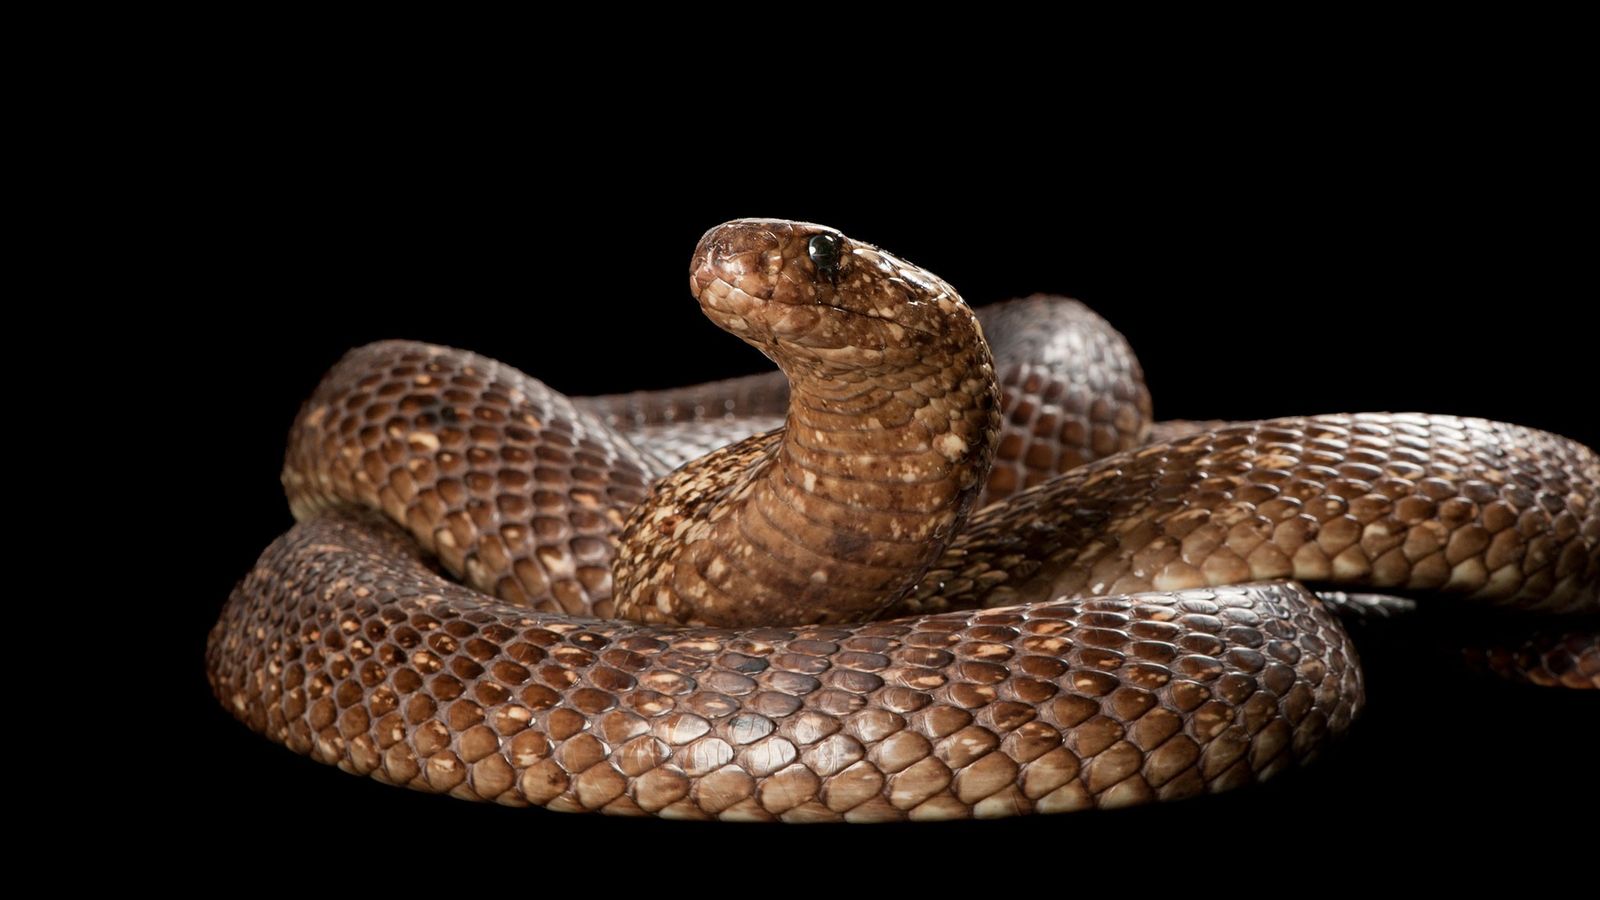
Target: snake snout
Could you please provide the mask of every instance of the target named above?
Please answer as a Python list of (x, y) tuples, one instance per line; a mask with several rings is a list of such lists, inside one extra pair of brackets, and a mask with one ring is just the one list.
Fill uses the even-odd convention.
[(700, 300), (708, 288), (719, 281), (746, 294), (749, 298), (790, 304), (814, 302), (816, 271), (808, 255), (808, 240), (819, 233), (841, 238), (829, 228), (809, 224), (766, 219), (743, 219), (728, 222), (710, 229), (699, 241), (691, 263), (691, 289)]

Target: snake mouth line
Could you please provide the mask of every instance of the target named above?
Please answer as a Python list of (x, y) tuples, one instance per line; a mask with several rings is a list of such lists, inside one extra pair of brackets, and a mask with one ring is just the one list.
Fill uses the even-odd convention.
[[(906, 324), (890, 318), (870, 314), (838, 305), (818, 302), (813, 304), (789, 303), (752, 294), (727, 282), (720, 277), (714, 279), (704, 290), (709, 291), (715, 285), (720, 285), (732, 295), (737, 295), (750, 302), (773, 303), (798, 308), (813, 307), (830, 309), (863, 320), (893, 325), (932, 338), (942, 337), (941, 333), (929, 329)], [(910, 304), (919, 302), (909, 299), (903, 302)]]

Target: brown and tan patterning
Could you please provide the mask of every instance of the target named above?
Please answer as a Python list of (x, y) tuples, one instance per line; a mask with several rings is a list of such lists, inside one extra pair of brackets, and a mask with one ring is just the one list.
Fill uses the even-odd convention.
[[(228, 601), (208, 643), (207, 668), (216, 697), (246, 725), (302, 754), (389, 783), (496, 803), (672, 817), (802, 822), (993, 817), (1172, 800), (1249, 784), (1311, 759), (1352, 722), (1362, 703), (1362, 678), (1346, 633), (1302, 580), (1340, 590), (1456, 594), (1466, 603), (1557, 613), (1600, 611), (1600, 462), (1587, 446), (1518, 426), (1445, 416), (1374, 414), (1170, 426), (1151, 443), (1150, 401), (1130, 349), (1107, 325), (1074, 301), (1038, 296), (973, 315), (949, 285), (911, 264), (819, 225), (743, 219), (709, 231), (695, 253), (690, 286), (708, 317), (773, 357), (789, 386), (759, 377), (670, 392), (569, 400), (510, 367), (456, 349), (392, 341), (355, 349), (327, 375), (294, 424), (283, 478), (298, 525), (268, 548)], [(1573, 634), (1483, 654), (1485, 665), (1549, 684), (1600, 687), (1592, 636)]]

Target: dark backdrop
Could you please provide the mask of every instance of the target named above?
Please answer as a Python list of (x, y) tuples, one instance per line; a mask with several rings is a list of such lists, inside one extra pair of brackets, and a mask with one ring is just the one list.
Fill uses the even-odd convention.
[(591, 147), (389, 142), (323, 143), (315, 133), (229, 135), (213, 157), (196, 158), (184, 245), (171, 248), (173, 292), (188, 308), (143, 312), (158, 329), (191, 330), (200, 303), (204, 461), (184, 460), (209, 487), (189, 493), (179, 514), (204, 516), (204, 551), (176, 610), (170, 689), (194, 735), (183, 758), (156, 765), (203, 768), (204, 778), (172, 778), (201, 842), (233, 847), (242, 838), (406, 854), (475, 835), (560, 856), (591, 845), (787, 852), (873, 847), (904, 863), (972, 842), (997, 854), (1063, 854), (1133, 866), (1162, 843), (1317, 857), (1336, 847), (1375, 852), (1445, 835), (1504, 859), (1522, 852), (1552, 819), (1594, 809), (1594, 698), (1516, 688), (1460, 673), (1417, 626), (1361, 636), (1371, 705), (1349, 739), (1313, 768), (1231, 796), (1117, 813), (871, 830), (737, 828), (566, 816), (474, 805), (396, 790), (305, 761), (245, 731), (210, 698), (201, 667), (204, 636), (233, 583), (290, 520), (276, 480), (289, 421), (322, 372), (352, 345), (397, 336), (458, 345), (505, 360), (561, 390), (578, 393), (673, 385), (760, 370), (765, 360), (701, 318), (686, 290), (688, 255), (703, 230), (732, 216), (772, 216), (822, 221), (933, 269), (978, 305), (1037, 290), (1083, 298), (1129, 337), (1144, 363), (1159, 417), (1236, 418), (1351, 410), (1420, 410), (1492, 417), (1543, 427), (1593, 443), (1594, 330), (1578, 323), (1595, 296), (1577, 229), (1563, 212), (1577, 158), (1555, 134), (1506, 151), (1478, 146), (1471, 131), (1351, 133), (1316, 123), (1223, 143), (1177, 130), (1098, 150), (1082, 135), (1044, 139), (1013, 130), (983, 155), (944, 149), (937, 134), (907, 129), (860, 136), (892, 144), (865, 158), (830, 142), (781, 154), (728, 134), (639, 133), (592, 156)]

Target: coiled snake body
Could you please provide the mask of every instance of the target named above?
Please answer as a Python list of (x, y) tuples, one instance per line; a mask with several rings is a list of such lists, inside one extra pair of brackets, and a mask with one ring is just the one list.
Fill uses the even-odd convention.
[[(1336, 589), (1452, 593), (1462, 602), (1564, 613), (1600, 609), (1600, 464), (1589, 447), (1515, 425), (1431, 415), (1340, 415), (1232, 425), (1170, 425), (1152, 442), (1149, 398), (1121, 336), (1074, 302), (1037, 297), (989, 309), (981, 326), (954, 291), (933, 275), (820, 225), (745, 219), (709, 231), (695, 252), (690, 284), (708, 317), (774, 358), (789, 384), (762, 377), (656, 394), (572, 400), (497, 362), (443, 347), (393, 341), (353, 350), (326, 378), (295, 421), (283, 478), (298, 525), (269, 547), (229, 600), (207, 646), (214, 693), (243, 723), (298, 752), (392, 784), (498, 803), (669, 817), (810, 821), (991, 817), (1172, 800), (1250, 783), (1307, 760), (1350, 724), (1362, 702), (1361, 675), (1345, 631), (1301, 580)], [(1584, 637), (1553, 645), (1527, 678), (1579, 687), (1600, 683), (1600, 661)]]

